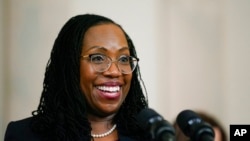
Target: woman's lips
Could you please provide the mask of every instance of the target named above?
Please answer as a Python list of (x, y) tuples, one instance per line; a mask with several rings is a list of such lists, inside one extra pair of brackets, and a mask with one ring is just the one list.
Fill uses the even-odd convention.
[(98, 89), (102, 91), (110, 92), (111, 93), (120, 91), (120, 86), (97, 86), (97, 90)]
[(97, 86), (95, 87), (99, 90), (99, 94), (101, 95), (101, 97), (108, 99), (114, 99), (119, 98), (120, 95), (120, 91), (121, 87), (117, 85), (115, 86)]

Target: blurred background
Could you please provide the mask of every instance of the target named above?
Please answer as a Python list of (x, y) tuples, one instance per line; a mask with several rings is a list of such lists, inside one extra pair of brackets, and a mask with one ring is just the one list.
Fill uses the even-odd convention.
[(229, 133), (229, 124), (250, 124), (250, 72), (250, 0), (244, 0), (128, 0), (124, 1), (112, 0), (74, 0), (70, 1), (66, 0), (0, 0), (0, 139), (3, 139), (6, 128), (8, 122), (21, 119), (30, 116), (32, 111), (37, 108), (42, 89), (45, 67), (48, 60), (53, 43), (60, 29), (70, 17), (80, 14), (91, 13), (103, 15), (108, 17), (121, 24), (134, 41), (140, 61), (139, 63), (144, 81), (148, 92), (149, 104), (169, 121), (173, 122), (178, 114), (185, 109), (204, 111), (213, 115), (221, 122)]

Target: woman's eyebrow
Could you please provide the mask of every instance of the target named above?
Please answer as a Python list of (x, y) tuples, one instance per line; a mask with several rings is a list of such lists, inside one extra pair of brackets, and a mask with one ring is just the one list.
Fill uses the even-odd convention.
[(120, 51), (129, 50), (129, 47), (125, 46), (120, 49), (118, 50)]
[(100, 49), (106, 51), (108, 50), (104, 47), (100, 46), (93, 46), (88, 49), (87, 50), (87, 51), (91, 50)]
[[(104, 47), (100, 46), (93, 46), (88, 49), (87, 50), (87, 51), (92, 50), (99, 50), (99, 49), (104, 51), (108, 51), (108, 49)], [(117, 51), (121, 52), (125, 50), (129, 50), (129, 47), (125, 46), (121, 48)]]

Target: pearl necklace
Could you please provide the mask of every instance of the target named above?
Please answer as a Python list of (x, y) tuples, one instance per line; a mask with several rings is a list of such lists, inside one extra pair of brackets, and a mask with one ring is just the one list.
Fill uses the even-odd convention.
[(104, 133), (100, 134), (92, 134), (90, 135), (94, 138), (101, 138), (109, 135), (115, 130), (116, 126), (116, 124), (114, 124), (112, 128), (108, 131)]

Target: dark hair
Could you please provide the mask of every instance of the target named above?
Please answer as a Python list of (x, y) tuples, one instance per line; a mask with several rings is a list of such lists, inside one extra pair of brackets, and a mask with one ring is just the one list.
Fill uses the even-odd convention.
[[(130, 54), (135, 57), (137, 57), (136, 51), (132, 41), (122, 27), (110, 19), (102, 16), (90, 14), (86, 14), (84, 15), (78, 15), (72, 18), (64, 25), (54, 43), (50, 58), (47, 64), (43, 85), (43, 89), (38, 109), (32, 112), (33, 117), (32, 127), (33, 131), (45, 137), (55, 141), (58, 140), (62, 141), (65, 140), (79, 140), (79, 139), (83, 133), (90, 141), (91, 139), (90, 133), (91, 129), (90, 124), (86, 117), (86, 100), (80, 89), (80, 56), (82, 48), (82, 43), (85, 33), (90, 27), (101, 24), (114, 24), (120, 27), (123, 31), (126, 37), (128, 43)], [(132, 136), (136, 136), (137, 126), (133, 117), (142, 109), (148, 107), (147, 96), (145, 87), (141, 77), (140, 71), (138, 66), (133, 73), (131, 82), (131, 86), (128, 94), (120, 109), (115, 117), (115, 121), (118, 125), (118, 131), (120, 127), (124, 133)]]

